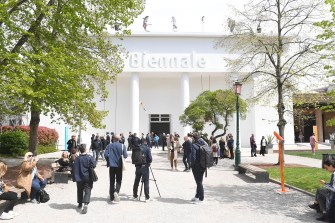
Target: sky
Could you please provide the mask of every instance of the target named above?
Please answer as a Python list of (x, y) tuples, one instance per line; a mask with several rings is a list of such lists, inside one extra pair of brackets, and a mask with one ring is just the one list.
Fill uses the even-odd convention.
[[(149, 16), (148, 24), (150, 24), (147, 29), (151, 32), (173, 32), (172, 16), (176, 18), (177, 32), (219, 32), (228, 31), (228, 26), (227, 21), (228, 17), (234, 17), (234, 12), (231, 7), (232, 6), (241, 9), (248, 0), (174, 0), (147, 0), (144, 12), (135, 20), (134, 24), (130, 27), (133, 33), (145, 32), (143, 28), (143, 19), (145, 16)], [(204, 24), (201, 20), (204, 15)]]

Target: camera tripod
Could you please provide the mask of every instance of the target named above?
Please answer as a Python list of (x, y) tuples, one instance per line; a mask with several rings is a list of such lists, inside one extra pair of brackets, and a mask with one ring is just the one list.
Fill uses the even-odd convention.
[[(154, 181), (159, 195), (161, 198), (161, 196), (156, 180), (152, 170), (151, 166), (149, 166), (153, 179), (150, 179), (150, 173), (149, 176), (149, 180), (150, 180)], [(142, 182), (141, 187), (140, 194), (138, 198), (138, 200), (140, 200), (142, 193), (144, 183), (143, 179), (143, 175), (141, 181)]]

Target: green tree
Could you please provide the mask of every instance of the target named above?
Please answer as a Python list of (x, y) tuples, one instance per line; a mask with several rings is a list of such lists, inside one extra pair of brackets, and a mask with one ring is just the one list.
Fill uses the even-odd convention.
[[(206, 122), (214, 126), (214, 128), (211, 135), (217, 138), (225, 135), (230, 122), (230, 120), (236, 111), (236, 96), (234, 92), (230, 90), (217, 90), (215, 91), (205, 91), (198, 96), (195, 100), (191, 102), (189, 106), (185, 109), (183, 114), (179, 117), (180, 120), (183, 125), (191, 125), (195, 131), (202, 131)], [(239, 98), (240, 109), (241, 117), (245, 116), (247, 109), (247, 104), (243, 99)], [(223, 130), (223, 133), (215, 136), (214, 135), (217, 130)]]
[[(325, 0), (326, 4), (331, 7), (330, 8), (331, 15), (329, 19), (318, 22), (314, 24), (322, 29), (322, 33), (316, 37), (322, 42), (315, 48), (323, 53), (321, 58), (328, 61), (324, 67), (324, 68), (328, 73), (330, 77), (334, 83), (335, 69), (334, 65), (335, 55), (334, 51), (335, 47), (334, 39), (335, 33), (334, 35), (335, 19), (335, 0)], [(327, 93), (328, 100), (327, 101), (327, 105), (321, 107), (321, 109), (327, 112), (335, 110), (335, 106), (333, 102), (335, 101), (335, 91), (333, 90)], [(328, 126), (335, 126), (335, 118), (330, 119), (326, 122)]]
[(275, 107), (277, 108), (278, 120), (277, 124), (280, 136), (285, 137), (285, 127), (287, 123), (285, 116), (290, 111), (291, 101), (286, 99), (291, 98), (293, 93), (297, 91), (305, 82), (305, 88), (309, 90), (314, 83), (319, 83), (322, 77), (320, 73), (320, 56), (314, 47), (316, 43), (315, 37), (310, 34), (317, 31), (313, 25), (320, 13), (320, 8), (324, 5), (322, 0), (254, 0), (247, 3), (242, 11), (237, 10), (237, 21), (229, 23), (231, 34), (218, 41), (216, 46), (225, 48), (229, 53), (239, 55), (227, 59), (228, 66), (235, 71), (249, 72), (242, 80), (244, 82), (254, 79), (256, 83), (254, 88), (255, 94), (254, 100), (262, 100), (276, 95), (277, 99)]
[(119, 23), (121, 29), (115, 35), (121, 37), (131, 32), (126, 29), (143, 10), (144, 0), (85, 0), (81, 1), (75, 0), (36, 0), (32, 1), (24, 0), (0, 1), (0, 101), (10, 102), (11, 108), (15, 108), (17, 113), (29, 111), (31, 115), (29, 151), (35, 152), (37, 141), (37, 128), (39, 124), (41, 114), (48, 115), (56, 121), (62, 120), (73, 126), (84, 126), (84, 121), (88, 121), (95, 127), (102, 127), (102, 121), (107, 112), (97, 110), (94, 98), (97, 97), (103, 100), (109, 95), (105, 85), (114, 79), (116, 75), (123, 70), (123, 58), (126, 52), (119, 44), (113, 43), (108, 32), (115, 24)]

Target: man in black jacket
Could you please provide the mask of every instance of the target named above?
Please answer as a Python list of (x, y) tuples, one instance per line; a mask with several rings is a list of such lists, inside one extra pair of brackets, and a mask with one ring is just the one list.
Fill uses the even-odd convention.
[(203, 203), (204, 197), (204, 190), (202, 182), (203, 182), (203, 176), (206, 170), (202, 168), (200, 162), (200, 145), (204, 145), (204, 141), (200, 140), (200, 136), (198, 133), (194, 133), (193, 136), (193, 141), (191, 153), (191, 166), (193, 175), (197, 185), (196, 193), (195, 197), (190, 200), (195, 204), (199, 204)]
[(132, 146), (132, 139), (133, 135), (132, 137), (132, 132), (129, 132), (128, 140), (127, 138), (128, 144), (127, 151), (130, 151)]
[(142, 176), (142, 180), (144, 184), (145, 203), (150, 201), (149, 190), (149, 168), (152, 162), (151, 150), (147, 144), (146, 139), (145, 140), (144, 138), (143, 143), (140, 147), (142, 151), (143, 149), (143, 153), (146, 158), (146, 163), (141, 164), (137, 164), (135, 165), (136, 169), (135, 174), (135, 179), (133, 187), (133, 199), (137, 199), (138, 195), (137, 195), (139, 183)]
[(190, 169), (190, 159), (192, 147), (192, 145), (191, 141), (190, 141), (188, 136), (185, 136), (184, 139), (184, 144), (183, 142), (182, 146), (184, 153), (183, 158), (183, 162), (185, 166), (184, 172), (189, 171)]

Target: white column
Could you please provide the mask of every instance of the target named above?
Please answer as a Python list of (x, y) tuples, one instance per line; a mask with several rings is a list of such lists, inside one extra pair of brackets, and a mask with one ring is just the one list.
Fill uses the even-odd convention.
[[(182, 111), (184, 111), (186, 107), (188, 107), (190, 103), (190, 96), (189, 89), (190, 91), (189, 84), (189, 74), (187, 73), (183, 73), (181, 76), (181, 90), (182, 96), (181, 94), (182, 102)], [(185, 136), (186, 135), (191, 131), (191, 127), (189, 126), (185, 126), (187, 127), (183, 127), (183, 132), (181, 137)]]
[(140, 134), (139, 133), (139, 77), (138, 73), (133, 73), (131, 76), (131, 114), (132, 120), (131, 118), (132, 123), (132, 127), (131, 131), (134, 133)]

